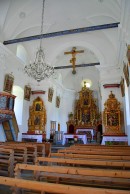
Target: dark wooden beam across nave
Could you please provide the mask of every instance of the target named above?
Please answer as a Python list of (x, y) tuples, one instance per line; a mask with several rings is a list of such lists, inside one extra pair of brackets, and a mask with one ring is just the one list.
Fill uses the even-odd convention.
[[(91, 66), (100, 65), (100, 63), (98, 61), (97, 63), (83, 64), (75, 65), (75, 67), (87, 67)], [(66, 66), (57, 66), (53, 68), (55, 69), (63, 69), (72, 68), (72, 65), (68, 65)]]
[(26, 37), (20, 38), (9, 40), (4, 41), (3, 44), (5, 45), (12, 44), (16, 43), (29, 41), (36, 40), (42, 38), (50, 38), (58, 36), (62, 36), (72, 34), (86, 32), (90, 31), (103, 30), (113, 28), (117, 28), (119, 23), (120, 22), (116, 22), (116, 23), (105, 24), (101, 25), (86, 27), (74, 29), (67, 30), (55, 32), (39, 35), (30, 36)]

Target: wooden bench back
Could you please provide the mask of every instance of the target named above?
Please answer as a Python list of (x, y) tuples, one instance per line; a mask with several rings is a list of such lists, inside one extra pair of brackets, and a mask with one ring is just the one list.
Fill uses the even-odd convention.
[(80, 158), (87, 159), (98, 159), (103, 160), (101, 159), (106, 160), (129, 160), (130, 162), (130, 156), (126, 156), (116, 155), (118, 156), (112, 155), (107, 154), (109, 155), (91, 155), (77, 154), (62, 153), (50, 153), (49, 157), (64, 158), (77, 158), (82, 159)]
[(117, 169), (115, 168), (126, 169), (130, 169), (130, 162), (128, 161), (113, 161), (103, 160), (99, 160), (87, 159), (89, 160), (83, 159), (77, 159), (61, 158), (56, 158), (42, 157), (38, 157), (36, 161), (36, 164), (41, 164), (41, 163), (50, 165), (54, 165), (54, 164), (58, 165), (62, 165), (66, 166), (67, 165), (78, 166), (76, 165), (80, 166), (91, 167), (89, 166), (94, 167), (100, 167), (113, 168)]
[[(26, 164), (17, 164), (15, 170), (15, 177), (20, 179), (24, 176), (22, 175), (21, 175), (24, 169), (24, 173), (27, 171), (32, 171), (35, 175), (35, 179), (38, 180), (42, 180), (51, 181), (59, 183), (63, 183), (62, 182), (69, 184), (74, 184), (78, 183), (78, 185), (80, 185), (89, 186), (93, 181), (93, 186), (105, 186), (108, 188), (116, 188), (129, 189), (129, 183), (130, 175), (130, 171), (118, 170), (116, 170), (106, 169), (105, 172), (101, 169), (81, 168), (77, 167), (49, 166), (26, 165), (24, 165)], [(125, 183), (124, 181), (125, 179)]]
[(36, 181), (24, 180), (20, 180), (16, 178), (2, 177), (0, 177), (0, 184), (3, 185), (14, 187), (17, 189), (14, 192), (14, 194), (17, 194), (17, 190), (18, 188), (31, 190), (31, 194), (32, 192), (32, 190), (37, 191), (38, 191), (42, 194), (45, 192), (59, 194), (73, 194), (71, 193), (78, 194), (82, 194), (80, 193), (89, 194), (107, 194), (105, 193), (114, 194), (129, 194), (130, 192), (126, 190), (113, 189), (99, 188), (88, 187), (67, 185), (62, 184), (50, 183), (40, 182)]
[(14, 173), (14, 151), (15, 150), (11, 149), (0, 147), (0, 173), (1, 175), (5, 175), (8, 176), (13, 177)]

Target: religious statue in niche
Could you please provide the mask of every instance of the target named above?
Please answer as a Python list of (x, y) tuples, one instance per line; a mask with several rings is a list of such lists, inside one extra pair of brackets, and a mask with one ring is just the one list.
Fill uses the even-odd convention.
[(12, 74), (11, 72), (11, 74), (7, 74), (5, 75), (4, 86), (3, 90), (6, 92), (11, 93), (12, 91), (14, 80), (14, 76)]
[(40, 103), (36, 103), (36, 109), (34, 110), (39, 111), (41, 110), (41, 108)]
[(36, 116), (34, 122), (35, 125), (40, 125), (40, 120), (39, 116)]
[(105, 106), (103, 113), (103, 120), (105, 128), (105, 133), (103, 134), (108, 135), (116, 135), (123, 134), (123, 132), (121, 130), (121, 115), (120, 104), (115, 97), (115, 96), (112, 92), (111, 90), (111, 92), (108, 99), (104, 104), (104, 108)]
[(48, 101), (51, 102), (52, 102), (53, 95), (54, 91), (53, 88), (49, 88), (48, 91)]
[(119, 125), (118, 114), (116, 113), (110, 113), (109, 115), (108, 113), (107, 122), (108, 126), (118, 126)]

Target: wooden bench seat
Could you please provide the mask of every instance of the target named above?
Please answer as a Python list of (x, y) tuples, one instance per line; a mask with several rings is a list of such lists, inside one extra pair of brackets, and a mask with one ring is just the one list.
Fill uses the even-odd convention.
[(26, 189), (31, 190), (31, 193), (33, 193), (32, 190), (35, 191), (40, 191), (38, 192), (42, 194), (45, 192), (49, 193), (62, 194), (82, 194), (80, 193), (89, 194), (108, 194), (106, 193), (113, 194), (130, 194), (130, 191), (125, 190), (113, 189), (96, 188), (90, 187), (76, 186), (60, 184), (53, 183), (49, 183), (27, 180), (23, 180), (15, 178), (4, 177), (0, 177), (0, 184), (3, 185), (14, 187), (16, 188), (13, 194), (18, 194), (19, 190), (18, 191), (16, 190), (20, 188), (25, 190)]

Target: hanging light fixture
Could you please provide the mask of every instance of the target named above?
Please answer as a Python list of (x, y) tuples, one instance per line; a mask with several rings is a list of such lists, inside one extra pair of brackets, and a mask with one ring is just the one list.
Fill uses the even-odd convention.
[(42, 47), (42, 40), (43, 28), (44, 12), (44, 8), (45, 0), (43, 0), (42, 13), (41, 27), (40, 40), (40, 47), (38, 51), (37, 50), (36, 55), (34, 63), (27, 65), (24, 69), (26, 74), (27, 72), (28, 76), (33, 78), (39, 82), (45, 79), (45, 78), (49, 78), (50, 76), (54, 74), (54, 67), (52, 67), (47, 64), (46, 64), (45, 60), (45, 56), (44, 51)]

